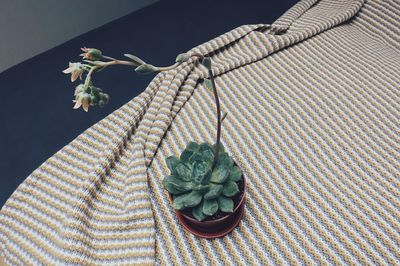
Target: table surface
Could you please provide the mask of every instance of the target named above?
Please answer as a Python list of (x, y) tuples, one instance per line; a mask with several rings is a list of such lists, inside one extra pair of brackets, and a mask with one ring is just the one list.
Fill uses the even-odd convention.
[(122, 66), (117, 66), (95, 75), (95, 84), (111, 95), (110, 103), (103, 109), (95, 107), (87, 113), (72, 109), (73, 92), (75, 85), (69, 82), (69, 77), (61, 72), (67, 65), (69, 61), (79, 61), (80, 46), (100, 48), (106, 54), (118, 58), (124, 53), (132, 53), (140, 56), (147, 61), (159, 65), (168, 65), (175, 60), (175, 56), (228, 31), (238, 26), (246, 24), (271, 23), (298, 1), (294, 0), (252, 0), (244, 1), (222, 0), (217, 1), (207, 0), (200, 1), (188, 0), (162, 0), (157, 3), (84, 34), (18, 65), (0, 74), (0, 90), (3, 100), (0, 106), (0, 206), (2, 206), (15, 189), (28, 175), (48, 158), (88, 128), (144, 90), (154, 76), (137, 76), (133, 70)]

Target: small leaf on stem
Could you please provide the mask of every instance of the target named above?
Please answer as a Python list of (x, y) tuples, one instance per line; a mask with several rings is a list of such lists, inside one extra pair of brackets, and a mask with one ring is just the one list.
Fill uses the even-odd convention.
[(226, 111), (222, 116), (221, 121), (222, 122), (223, 122), (227, 115)]
[(211, 70), (211, 61), (210, 57), (204, 57), (202, 61), (202, 64), (209, 70)]
[(139, 66), (134, 70), (139, 74), (148, 74), (159, 71), (160, 70), (156, 67), (152, 65), (148, 64), (143, 64)]
[(213, 90), (212, 84), (210, 80), (210, 79), (205, 78), (204, 81), (205, 86), (210, 90)]
[(129, 54), (124, 54), (124, 56), (130, 58), (131, 60), (139, 65), (142, 65), (147, 63), (143, 61), (143, 60), (136, 56)]
[(182, 63), (188, 61), (190, 57), (190, 55), (186, 53), (181, 53), (183, 54), (180, 54), (177, 56), (175, 61), (178, 63)]

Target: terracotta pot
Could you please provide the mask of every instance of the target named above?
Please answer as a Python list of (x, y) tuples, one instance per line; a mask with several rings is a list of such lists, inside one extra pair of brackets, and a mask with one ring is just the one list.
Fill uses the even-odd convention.
[(240, 192), (238, 195), (233, 198), (235, 204), (234, 211), (225, 215), (221, 217), (210, 217), (203, 221), (198, 221), (187, 212), (181, 211), (176, 211), (177, 217), (180, 222), (185, 230), (197, 236), (204, 238), (216, 238), (225, 236), (229, 233), (238, 225), (240, 221), (243, 216), (244, 210), (245, 195), (246, 185), (244, 175), (241, 180), (238, 184)]

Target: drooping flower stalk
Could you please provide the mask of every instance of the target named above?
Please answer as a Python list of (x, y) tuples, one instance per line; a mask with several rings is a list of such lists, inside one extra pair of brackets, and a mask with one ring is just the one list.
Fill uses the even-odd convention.
[[(216, 106), (217, 116), (217, 123), (216, 140), (214, 154), (214, 158), (213, 167), (216, 165), (219, 159), (220, 141), (221, 137), (222, 123), (221, 110), (218, 92), (216, 86), (214, 78), (214, 75), (211, 66), (211, 59), (208, 57), (204, 57), (203, 55), (196, 53), (195, 53), (191, 55), (198, 57), (199, 59), (207, 69), (208, 70), (209, 82), (210, 83), (207, 82), (211, 88), (213, 92)], [(206, 78), (205, 81), (208, 81)]]
[(219, 156), (220, 143), (221, 135), (222, 122), (221, 117), (221, 111), (219, 98), (212, 70), (210, 68), (208, 71), (210, 80), (213, 88), (213, 91), (216, 104), (217, 114), (217, 128), (215, 149), (214, 164), (215, 165), (217, 164)]
[(67, 74), (72, 74), (71, 81), (75, 81), (79, 77), (85, 72), (87, 72), (84, 84), (79, 85), (75, 91), (75, 104), (74, 108), (78, 108), (83, 105), (84, 110), (88, 111), (89, 105), (96, 105), (103, 106), (108, 100), (109, 96), (100, 89), (93, 86), (92, 80), (92, 76), (94, 73), (104, 69), (109, 66), (116, 65), (124, 65), (134, 67), (136, 72), (140, 74), (146, 74), (171, 70), (177, 67), (184, 62), (188, 61), (191, 56), (197, 57), (198, 60), (207, 68), (209, 79), (204, 79), (206, 86), (213, 90), (216, 105), (217, 117), (217, 127), (214, 160), (213, 167), (218, 163), (220, 146), (222, 120), (220, 103), (218, 94), (211, 65), (211, 59), (200, 54), (196, 53), (191, 54), (185, 53), (178, 55), (175, 64), (165, 67), (157, 67), (147, 63), (141, 59), (131, 54), (124, 54), (124, 56), (130, 59), (130, 61), (115, 59), (115, 58), (103, 55), (100, 50), (93, 48), (85, 48), (80, 49), (85, 53), (81, 54), (84, 64), (78, 63), (70, 63), (69, 68), (63, 71)]

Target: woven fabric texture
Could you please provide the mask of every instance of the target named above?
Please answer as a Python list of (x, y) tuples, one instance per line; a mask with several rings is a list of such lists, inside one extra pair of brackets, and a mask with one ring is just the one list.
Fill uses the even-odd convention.
[(167, 156), (180, 153), (188, 141), (214, 142), (216, 122), (213, 94), (201, 83), (207, 75), (206, 69), (191, 59), (176, 69), (158, 74), (143, 93), (83, 133), (40, 166), (20, 185), (0, 211), (0, 241), (1, 253), (7, 265), (144, 265), (149, 264), (174, 265), (351, 265), (400, 265), (400, 90), (400, 1), (324, 0), (302, 0), (272, 24), (243, 25), (189, 51), (211, 56), (223, 111), (228, 113), (223, 125), (222, 142), (244, 172), (247, 182), (245, 215), (239, 226), (229, 235), (221, 239), (204, 240), (185, 232), (177, 220), (161, 181), (168, 172), (165, 162)]

